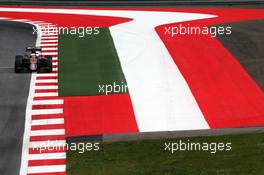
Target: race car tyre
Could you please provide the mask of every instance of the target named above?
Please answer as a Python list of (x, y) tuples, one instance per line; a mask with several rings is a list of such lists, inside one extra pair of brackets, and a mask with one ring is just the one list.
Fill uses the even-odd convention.
[(47, 65), (50, 73), (51, 71), (52, 73), (52, 56), (48, 55), (47, 57), (46, 55), (47, 61)]
[(24, 68), (23, 69), (22, 64), (23, 56), (19, 55), (18, 54), (15, 58), (15, 73), (19, 73), (23, 72)]
[(45, 60), (44, 64), (45, 62), (45, 67), (41, 67), (38, 71), (40, 73), (48, 73), (52, 72), (52, 57), (51, 56), (47, 56), (46, 55)]
[(48, 55), (45, 57), (48, 61), (49, 60), (50, 63), (52, 63), (52, 56)]

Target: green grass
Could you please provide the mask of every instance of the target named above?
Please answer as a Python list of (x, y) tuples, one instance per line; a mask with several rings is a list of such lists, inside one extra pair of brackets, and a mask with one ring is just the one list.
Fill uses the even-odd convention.
[(126, 81), (123, 73), (121, 67), (117, 53), (115, 49), (113, 41), (108, 28), (100, 28), (100, 34), (96, 35), (87, 35), (81, 39), (78, 35), (62, 34), (59, 35), (59, 55), (60, 60), (59, 63), (59, 96), (70, 96), (93, 95), (102, 95), (101, 92), (99, 94), (99, 85), (113, 84), (114, 83), (121, 85), (126, 85)]
[[(214, 154), (209, 152), (195, 151), (177, 152), (172, 154), (164, 150), (164, 142), (176, 142), (180, 139), (169, 139), (119, 142), (107, 143), (100, 144), (100, 151), (88, 151), (82, 154), (72, 151), (67, 151), (67, 169), (68, 175), (264, 175), (264, 134), (249, 134), (243, 135), (219, 136), (190, 138), (190, 142), (232, 142), (232, 151), (220, 151)], [(187, 139), (182, 139), (183, 141), (187, 141)]]

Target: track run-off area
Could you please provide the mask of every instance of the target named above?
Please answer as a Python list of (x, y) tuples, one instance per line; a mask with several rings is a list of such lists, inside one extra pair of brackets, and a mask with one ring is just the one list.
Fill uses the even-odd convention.
[[(21, 168), (20, 175), (66, 174), (65, 162), (66, 158), (65, 150), (45, 150), (41, 153), (31, 148), (52, 141), (63, 145), (66, 137), (72, 136), (138, 132), (191, 130), (217, 128), (224, 128), (258, 126), (264, 126), (264, 96), (263, 91), (247, 73), (235, 58), (217, 39), (207, 35), (183, 35), (173, 38), (164, 34), (164, 27), (183, 25), (208, 26), (241, 21), (264, 19), (264, 10), (207, 8), (169, 9), (99, 9), (38, 7), (30, 8), (0, 7), (0, 19), (32, 24), (41, 30), (41, 26), (49, 25), (59, 27), (93, 27), (108, 28), (120, 67), (129, 89), (129, 93), (104, 95), (94, 95), (88, 94), (59, 96), (60, 92), (64, 87), (60, 85), (60, 63), (61, 57), (58, 49), (61, 45), (58, 34), (46, 35), (38, 34), (36, 45), (43, 47), (43, 54), (52, 55), (54, 72), (47, 74), (32, 74), (27, 105)], [(204, 49), (203, 45), (210, 45), (210, 49)], [(94, 55), (87, 55), (88, 58)]]

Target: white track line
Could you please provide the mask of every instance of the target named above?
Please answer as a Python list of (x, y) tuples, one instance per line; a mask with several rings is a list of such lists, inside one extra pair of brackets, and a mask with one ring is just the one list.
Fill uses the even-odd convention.
[(45, 22), (41, 22), (39, 23), (38, 24), (38, 25), (43, 26), (45, 26), (56, 27), (57, 25), (50, 23)]
[(31, 22), (27, 19), (17, 19), (13, 20), (13, 21), (25, 23), (29, 23)]
[[(25, 118), (25, 127), (23, 135), (23, 140), (21, 158), (19, 175), (26, 175), (28, 166), (28, 157), (29, 153), (30, 137), (31, 126), (32, 114), (32, 103), (34, 96), (35, 86), (36, 74), (32, 72), (31, 77), (29, 90), (29, 94), (28, 96), (26, 109)], [(38, 33), (36, 39), (36, 46), (39, 46), (40, 43), (41, 33)], [(38, 24), (30, 23), (33, 25), (37, 28), (38, 32), (40, 30), (40, 26), (36, 25)]]
[[(168, 13), (158, 12), (142, 14), (130, 14), (135, 17), (133, 21), (110, 27), (111, 35), (121, 63), (122, 69), (126, 78), (139, 130), (142, 132), (165, 131), (185, 130), (210, 129), (189, 87), (170, 54), (155, 30), (155, 27), (164, 24), (194, 20), (212, 17), (208, 15), (188, 13)], [(126, 47), (123, 46), (126, 42)], [(146, 69), (146, 64), (148, 68)]]
[(5, 17), (0, 17), (0, 21), (1, 20), (14, 21), (13, 19)]
[(32, 113), (31, 115), (32, 107), (33, 96), (35, 89), (34, 90), (35, 85), (35, 81), (36, 77), (34, 73), (31, 76), (31, 78), (29, 90), (29, 95), (27, 101), (26, 111), (25, 118), (25, 126), (23, 140), (22, 151), (21, 158), (20, 171), (20, 175), (25, 175), (27, 170), (28, 164), (28, 158), (30, 139), (30, 133), (29, 135), (31, 128), (31, 121)]

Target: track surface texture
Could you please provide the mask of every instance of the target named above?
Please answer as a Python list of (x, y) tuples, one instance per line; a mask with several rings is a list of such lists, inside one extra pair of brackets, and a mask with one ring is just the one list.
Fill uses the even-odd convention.
[(233, 54), (248, 73), (257, 83), (264, 91), (264, 52), (263, 48), (264, 42), (264, 35), (263, 31), (264, 25), (264, 20), (256, 20), (252, 21), (245, 21), (227, 24), (224, 24), (224, 26), (232, 26), (232, 34), (228, 36), (223, 35), (218, 37), (222, 44)]
[(15, 175), (19, 174), (24, 128), (25, 114), (26, 107), (30, 81), (30, 74), (14, 74), (14, 67), (15, 55), (19, 54), (23, 54), (26, 46), (30, 46), (35, 45), (36, 36), (32, 35), (32, 29), (31, 25), (14, 22), (10, 22), (0, 21), (0, 82), (0, 141), (0, 175)]

